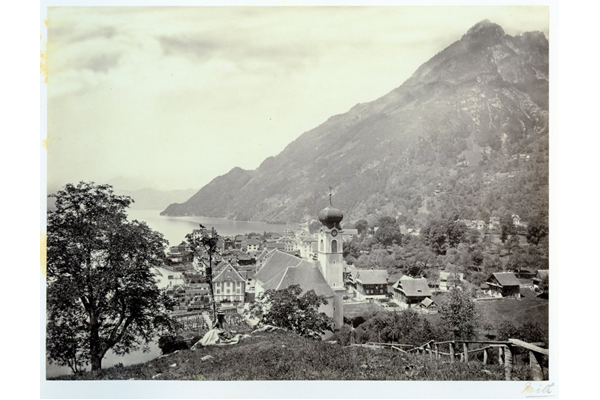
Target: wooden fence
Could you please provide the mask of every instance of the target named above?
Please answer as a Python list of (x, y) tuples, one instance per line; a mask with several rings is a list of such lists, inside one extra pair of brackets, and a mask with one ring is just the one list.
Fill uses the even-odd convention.
[(505, 380), (511, 380), (516, 348), (520, 348), (528, 351), (529, 359), (529, 366), (533, 380), (540, 381), (544, 379), (544, 375), (542, 357), (549, 357), (549, 350), (538, 346), (538, 343), (529, 343), (516, 339), (510, 339), (507, 341), (480, 341), (472, 340), (466, 341), (458, 340), (437, 342), (431, 341), (419, 346), (415, 346), (395, 343), (383, 343), (369, 342), (362, 346), (380, 348), (387, 348), (405, 353), (421, 354), (435, 360), (447, 359), (452, 363), (457, 361), (462, 362), (467, 362), (475, 357), (477, 353), (482, 353), (483, 365), (488, 364), (492, 350), (498, 352), (498, 363), (504, 366), (504, 370)]

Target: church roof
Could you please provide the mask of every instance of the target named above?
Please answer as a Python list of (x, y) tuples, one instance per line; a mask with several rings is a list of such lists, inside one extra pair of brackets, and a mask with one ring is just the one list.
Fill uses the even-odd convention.
[(321, 295), (327, 297), (333, 297), (335, 294), (326, 281), (317, 267), (316, 263), (303, 260), (299, 260), (300, 262), (295, 266), (291, 266), (286, 268), (270, 280), (263, 285), (263, 289), (267, 290), (271, 289), (276, 290), (284, 289), (293, 285), (299, 285), (302, 289), (304, 294), (312, 289), (317, 295)]
[(256, 279), (264, 283), (267, 282), (290, 266), (297, 266), (301, 260), (297, 257), (288, 253), (276, 249), (269, 254), (268, 258), (255, 276)]
[(343, 213), (338, 209), (332, 206), (328, 206), (319, 212), (318, 217), (321, 223), (331, 229), (336, 225), (339, 229), (339, 224), (343, 219)]

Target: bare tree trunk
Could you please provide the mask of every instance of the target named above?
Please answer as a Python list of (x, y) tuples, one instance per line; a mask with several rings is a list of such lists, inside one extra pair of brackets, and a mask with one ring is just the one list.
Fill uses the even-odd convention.
[(217, 312), (213, 285), (212, 278), (212, 254), (209, 249), (208, 254), (209, 252), (209, 264), (207, 270), (206, 268), (206, 273), (208, 278), (209, 288), (209, 294), (211, 299), (212, 307), (212, 317), (213, 325), (211, 328), (215, 327), (217, 323)]

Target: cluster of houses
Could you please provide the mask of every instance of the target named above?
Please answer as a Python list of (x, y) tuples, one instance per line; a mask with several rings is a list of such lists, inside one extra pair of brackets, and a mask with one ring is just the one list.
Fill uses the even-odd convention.
[[(391, 283), (388, 271), (380, 269), (359, 269), (343, 260), (343, 245), (359, 233), (354, 229), (341, 229), (343, 214), (331, 205), (319, 212), (319, 220), (323, 226), (317, 234), (311, 235), (306, 228), (296, 231), (286, 230), (282, 234), (274, 233), (262, 235), (254, 234), (220, 238), (212, 265), (212, 289), (215, 301), (222, 307), (229, 305), (243, 307), (268, 290), (280, 290), (298, 284), (304, 292), (311, 290), (327, 299), (327, 304), (321, 306), (320, 310), (332, 318), (337, 329), (343, 324), (344, 302), (393, 302), (403, 308), (413, 308), (427, 312), (438, 312), (438, 305), (433, 298), (434, 293), (446, 292), (455, 287), (462, 287), (466, 279), (462, 273), (440, 270), (439, 279), (433, 281), (420, 277), (403, 276)], [(206, 274), (206, 260), (195, 255), (183, 241), (180, 245), (171, 247), (167, 256), (168, 269), (184, 271), (180, 279), (174, 279), (168, 290), (177, 303), (176, 311), (192, 311), (210, 307), (210, 288)], [(490, 275), (478, 292), (488, 298), (510, 297), (517, 298), (521, 297), (521, 284), (514, 272), (498, 272)], [(547, 293), (548, 271), (538, 271), (532, 282), (537, 293)], [(500, 224), (497, 218), (491, 218), (489, 224)], [(469, 221), (478, 229), (481, 221)], [(512, 216), (515, 225), (520, 223), (518, 216)]]

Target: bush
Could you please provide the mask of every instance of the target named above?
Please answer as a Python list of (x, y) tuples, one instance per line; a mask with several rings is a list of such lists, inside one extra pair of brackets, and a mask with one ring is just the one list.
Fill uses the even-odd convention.
[(161, 350), (163, 355), (171, 353), (177, 350), (185, 350), (190, 348), (187, 343), (182, 336), (176, 336), (168, 335), (160, 337), (158, 342), (158, 346)]

